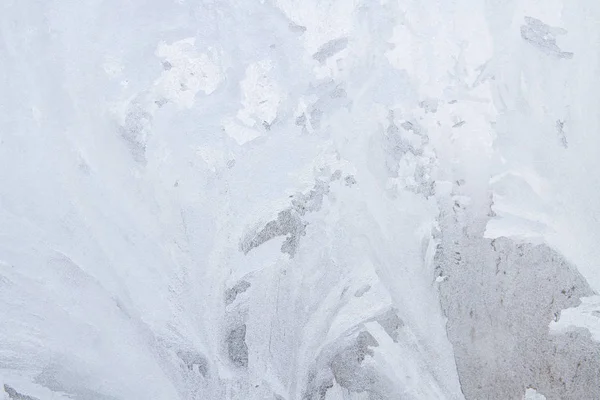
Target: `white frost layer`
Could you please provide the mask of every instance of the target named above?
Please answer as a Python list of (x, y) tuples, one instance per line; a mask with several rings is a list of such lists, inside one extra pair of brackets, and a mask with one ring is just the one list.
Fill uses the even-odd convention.
[(552, 321), (549, 326), (551, 332), (558, 333), (562, 333), (579, 328), (583, 328), (588, 330), (593, 340), (600, 342), (600, 296), (593, 296), (582, 298), (579, 306), (563, 310), (558, 321)]
[(216, 91), (224, 76), (218, 63), (218, 52), (214, 49), (209, 49), (209, 54), (199, 53), (195, 45), (196, 39), (192, 37), (180, 40), (170, 44), (160, 42), (154, 54), (163, 60), (163, 66), (165, 70), (154, 83), (156, 94), (183, 107), (192, 108), (197, 93), (201, 91), (208, 95)]
[[(600, 62), (596, 51), (600, 29), (588, 16), (600, 14), (600, 5), (596, 2), (586, 2), (585, 7), (556, 0), (540, 6), (540, 2), (511, 1), (515, 8), (509, 9), (500, 4), (490, 7), (490, 19), (504, 18), (513, 29), (505, 31), (493, 31), (496, 50), (494, 61), (494, 103), (499, 113), (495, 126), (497, 156), (496, 177), (489, 182), (493, 192), (495, 219), (488, 224), (486, 236), (491, 238), (505, 236), (536, 243), (545, 242), (557, 250), (576, 266), (594, 290), (600, 290), (600, 269), (597, 261), (600, 257), (600, 247), (596, 245), (600, 234), (598, 221), (600, 212), (596, 199), (599, 190), (597, 177), (600, 173), (600, 163), (593, 149), (599, 148), (600, 140), (597, 134), (599, 124), (595, 111), (600, 103), (600, 90), (596, 84), (595, 71)], [(514, 36), (514, 40), (506, 40), (509, 33)]]
[[(0, 15), (1, 41), (1, 92), (9, 97), (0, 104), (0, 290), (0, 364), (16, 374), (1, 377), (22, 394), (49, 398), (37, 386), (78, 398), (220, 400), (319, 398), (333, 381), (330, 397), (365, 398), (367, 389), (380, 398), (459, 399), (463, 397), (433, 278), (433, 232), (439, 210), (431, 190), (438, 176), (436, 147), (446, 148), (445, 134), (436, 130), (438, 119), (418, 105), (423, 97), (432, 105), (451, 100), (460, 84), (446, 74), (461, 46), (445, 46), (447, 39), (459, 43), (465, 36), (449, 25), (430, 31), (441, 15), (431, 21), (413, 4), (410, 13), (419, 15), (415, 48), (436, 36), (436, 45), (414, 55), (431, 73), (412, 77), (387, 61), (394, 27), (404, 11), (389, 1), (361, 8), (348, 1), (264, 2), (153, 2), (151, 7), (136, 2), (64, 3), (50, 0), (33, 9), (24, 2), (10, 2)], [(446, 99), (430, 99), (419, 88), (421, 78), (452, 89)], [(473, 107), (459, 104), (441, 112), (445, 132)], [(471, 143), (477, 129), (469, 126), (458, 147)], [(468, 16), (472, 8), (462, 4), (452, 15)], [(359, 334), (370, 346), (357, 349)], [(442, 66), (435, 57), (440, 50), (445, 51)], [(268, 225), (276, 234), (260, 234)]]
[(525, 395), (523, 396), (523, 400), (546, 400), (545, 396), (539, 393), (534, 389), (530, 388), (529, 387), (526, 391)]
[[(505, 234), (541, 237), (573, 260), (597, 290), (597, 184), (585, 174), (597, 175), (597, 129), (598, 89), (589, 83), (595, 81), (597, 26), (584, 15), (599, 15), (594, 2), (586, 2), (587, 11), (565, 1), (558, 19), (561, 2), (490, 1), (352, 2), (348, 0), (251, 2), (230, 1), (128, 2), (65, 2), (49, 0), (38, 7), (9, 0), (0, 15), (0, 78), (0, 287), (0, 364), (6, 367), (1, 380), (28, 394), (48, 398), (48, 390), (82, 398), (150, 399), (301, 399), (327, 391), (327, 398), (365, 399), (367, 387), (376, 398), (459, 399), (463, 397), (436, 290), (446, 277), (434, 277), (433, 256), (440, 197), (451, 196), (442, 181), (455, 182), (469, 195), (452, 197), (455, 206), (487, 211), (491, 159), (502, 160), (492, 185), (498, 219), (488, 226), (490, 236)], [(569, 31), (560, 45), (576, 54), (572, 60), (558, 60), (524, 42), (518, 33), (525, 15), (534, 15)], [(360, 363), (352, 352), (360, 334), (370, 340)], [(563, 132), (555, 132), (556, 121), (564, 121)], [(572, 153), (563, 151), (563, 135)]]

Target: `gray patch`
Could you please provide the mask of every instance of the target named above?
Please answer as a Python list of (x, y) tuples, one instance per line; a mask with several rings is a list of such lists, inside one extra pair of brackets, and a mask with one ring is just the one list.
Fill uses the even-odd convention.
[(415, 193), (423, 194), (426, 198), (435, 194), (435, 182), (430, 178), (429, 173), (425, 165), (419, 164), (415, 168), (414, 177), (416, 185), (407, 188)]
[(289, 30), (293, 32), (302, 34), (303, 33), (307, 30), (307, 28), (303, 26), (295, 24), (296, 23), (290, 23), (288, 26)]
[(303, 216), (307, 212), (315, 212), (321, 209), (325, 195), (329, 194), (329, 184), (321, 180), (317, 180), (313, 189), (311, 189), (307, 195), (301, 193), (297, 194), (292, 201), (292, 207), (297, 213)]
[(237, 366), (246, 368), (248, 365), (248, 349), (247, 345), (245, 341), (246, 331), (246, 325), (244, 324), (233, 330), (228, 335), (226, 340), (229, 359), (231, 360), (233, 364)]
[(208, 372), (208, 362), (206, 358), (201, 353), (192, 351), (181, 351), (177, 353), (177, 354), (184, 363), (189, 370), (200, 373), (204, 378)]
[[(487, 221), (465, 222), (469, 209), (454, 209), (450, 197), (440, 216), (440, 224), (443, 232), (434, 262), (441, 267), (449, 278), (439, 288), (441, 305), (447, 318), (448, 337), (453, 346), (462, 390), (466, 399), (516, 399), (522, 397), (525, 387), (535, 387), (549, 399), (573, 400), (586, 399), (600, 399), (600, 345), (581, 332), (556, 335), (549, 334), (548, 324), (561, 310), (579, 305), (579, 298), (594, 294), (584, 279), (561, 255), (544, 245), (520, 245), (506, 238), (489, 240), (482, 237)], [(463, 230), (466, 223), (469, 231)]]
[(356, 297), (361, 297), (371, 289), (371, 285), (367, 284), (361, 287), (362, 288), (357, 289), (354, 295)]
[(333, 387), (333, 381), (329, 381), (320, 385), (318, 389), (317, 390), (318, 399), (321, 400), (325, 400), (327, 395), (327, 391)]
[(357, 346), (360, 348), (365, 349), (366, 354), (373, 355), (372, 351), (367, 347), (377, 347), (380, 345), (379, 344), (376, 340), (369, 332), (363, 331), (358, 334), (357, 339)]
[(412, 144), (408, 139), (403, 138), (399, 127), (394, 124), (394, 113), (390, 110), (388, 117), (389, 123), (384, 137), (386, 152), (385, 162), (390, 177), (398, 177), (399, 162), (408, 153), (412, 153), (416, 158), (416, 163), (414, 175), (415, 184), (406, 185), (405, 189), (409, 190), (415, 193), (428, 197), (435, 193), (435, 186), (433, 181), (430, 176), (430, 172), (432, 161), (427, 157), (423, 157), (425, 147), (429, 142), (429, 138), (420, 125), (415, 121), (403, 121), (399, 126), (406, 131), (409, 131), (420, 137), (420, 144)]
[[(390, 124), (386, 130), (385, 138), (387, 147), (389, 149), (389, 153), (393, 160), (392, 165), (389, 165), (390, 168), (395, 170), (397, 167), (396, 162), (401, 160), (404, 155), (408, 152), (414, 152), (412, 145), (407, 141), (401, 137), (399, 128), (393, 123), (393, 116), (390, 116)], [(408, 129), (412, 128), (412, 124), (409, 121), (402, 124), (404, 129)]]
[[(416, 153), (416, 149), (406, 140), (401, 137), (399, 129), (396, 125), (392, 124), (387, 128), (387, 133), (386, 137), (387, 145), (390, 150), (390, 154), (395, 162), (400, 161), (407, 152)], [(410, 123), (405, 123), (402, 125), (409, 126)], [(396, 169), (395, 165), (391, 168)]]
[[(299, 235), (293, 235), (288, 237), (284, 240), (284, 241), (281, 247), (281, 251), (282, 253), (286, 253), (292, 258), (293, 258), (297, 250), (298, 244), (300, 239)], [(301, 235), (303, 235), (306, 233), (302, 230)]]
[(317, 374), (313, 368), (308, 372), (307, 381), (307, 386), (302, 395), (302, 400), (323, 400), (326, 395), (328, 388), (332, 387), (333, 381), (331, 374), (324, 374), (327, 371), (321, 370), (318, 378)]
[(378, 400), (403, 398), (398, 396), (396, 391), (392, 390), (391, 382), (387, 381), (385, 377), (382, 378), (373, 364), (364, 362), (367, 356), (374, 356), (373, 347), (378, 347), (380, 343), (367, 331), (361, 330), (344, 337), (340, 343), (320, 354), (320, 361), (308, 372), (306, 389), (303, 393), (302, 400), (324, 400), (327, 396), (328, 391), (335, 383), (350, 392), (348, 398), (355, 398), (354, 393), (363, 393), (356, 398)]
[(348, 46), (348, 38), (344, 37), (340, 38), (334, 39), (322, 45), (317, 52), (313, 54), (313, 58), (322, 64), (329, 58), (343, 50)]
[(169, 102), (168, 101), (166, 98), (163, 98), (156, 100), (154, 103), (160, 108)]
[(333, 387), (333, 379), (323, 380), (322, 379), (318, 385), (316, 383), (316, 378), (314, 372), (309, 373), (309, 378), (308, 387), (302, 397), (302, 400), (325, 400), (327, 395), (328, 390)]
[(564, 121), (558, 120), (557, 120), (555, 125), (561, 146), (565, 148), (568, 148), (568, 144), (566, 136), (564, 130)]
[(292, 257), (294, 256), (301, 236), (305, 235), (306, 223), (302, 221), (295, 211), (291, 209), (289, 209), (279, 212), (277, 219), (273, 221), (268, 222), (262, 230), (240, 243), (240, 250), (246, 254), (253, 249), (274, 238), (280, 236), (288, 236), (281, 248), (281, 251), (288, 254)]
[(405, 121), (400, 124), (400, 125), (404, 130), (408, 131), (412, 131), (416, 134), (420, 134), (420, 130), (411, 122), (409, 121)]
[(295, 124), (298, 126), (305, 126), (307, 119), (305, 114), (302, 114), (302, 115), (296, 118)]
[(345, 181), (346, 186), (350, 186), (348, 187), (355, 185), (357, 182), (354, 176), (352, 175), (347, 175), (344, 180), (346, 180)]
[[(423, 136), (423, 130), (419, 124), (415, 121), (403, 121), (400, 126), (404, 129), (404, 130), (413, 132), (415, 134), (421, 136)], [(393, 120), (391, 120), (392, 122), (392, 126), (393, 124)]]
[(466, 121), (462, 120), (463, 121), (460, 121), (456, 123), (451, 127), (453, 128), (457, 128), (461, 127), (466, 124)]
[(152, 120), (152, 116), (138, 105), (133, 105), (132, 109), (130, 110), (125, 119), (125, 123), (121, 128), (121, 135), (125, 140), (135, 160), (139, 162), (145, 162), (146, 141), (151, 129)]
[(399, 334), (399, 330), (404, 326), (404, 322), (399, 318), (398, 313), (396, 309), (392, 308), (383, 315), (376, 320), (380, 325), (390, 337), (396, 344), (398, 342)]
[(167, 71), (171, 69), (172, 68), (172, 64), (168, 61), (163, 61), (162, 64), (164, 70)]
[[(276, 220), (268, 222), (260, 231), (248, 234), (240, 243), (239, 249), (246, 254), (255, 248), (276, 237), (283, 236), (287, 236), (281, 247), (281, 251), (288, 254), (292, 259), (297, 250), (300, 239), (306, 234), (306, 226), (309, 224), (301, 219), (308, 212), (314, 212), (319, 211), (322, 207), (325, 195), (329, 194), (330, 188), (329, 182), (323, 180), (317, 179), (313, 188), (307, 194), (299, 193), (293, 196), (291, 203), (291, 207), (279, 212)], [(332, 177), (336, 176), (335, 172)]]
[(364, 331), (359, 333), (355, 343), (347, 347), (341, 351), (332, 359), (330, 367), (337, 383), (342, 387), (354, 392), (359, 392), (370, 391), (376, 382), (375, 378), (369, 374), (363, 373), (361, 365), (367, 355), (373, 356), (373, 351), (368, 347), (376, 347), (379, 345), (372, 335)]
[(368, 400), (385, 400), (385, 399), (382, 394), (380, 394), (376, 392), (370, 392), (369, 395)]
[(4, 384), (3, 387), (4, 387), (4, 391), (8, 394), (9, 399), (14, 400), (39, 400), (38, 398), (26, 395), (24, 395), (18, 392), (13, 388), (7, 384)]
[(526, 41), (546, 54), (559, 58), (570, 59), (574, 56), (572, 52), (563, 52), (556, 43), (556, 35), (563, 35), (567, 33), (564, 29), (549, 26), (538, 19), (526, 16), (525, 19), (526, 24), (521, 26), (521, 37)]
[(225, 292), (225, 301), (226, 305), (229, 305), (233, 303), (238, 295), (241, 293), (245, 292), (251, 285), (250, 283), (244, 280), (242, 280), (235, 285), (231, 288), (227, 289)]
[(438, 99), (429, 98), (420, 102), (419, 105), (426, 113), (436, 113), (438, 108)]

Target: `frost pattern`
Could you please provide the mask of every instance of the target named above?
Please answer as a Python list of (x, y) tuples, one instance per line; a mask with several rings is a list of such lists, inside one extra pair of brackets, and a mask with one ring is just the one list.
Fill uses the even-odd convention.
[(488, 399), (600, 399), (598, 222), (599, 128), (600, 89), (597, 83), (600, 4), (596, 0), (380, 1), (323, 0), (124, 2), (112, 0), (65, 2), (50, 0), (38, 3), (5, 0), (0, 15), (0, 374), (3, 399), (307, 400)]

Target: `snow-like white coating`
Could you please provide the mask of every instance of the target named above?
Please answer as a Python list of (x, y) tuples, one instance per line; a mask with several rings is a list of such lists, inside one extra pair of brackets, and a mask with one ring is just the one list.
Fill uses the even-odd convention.
[(298, 0), (58, 1), (5, 0), (0, 6), (0, 400), (363, 400), (600, 399), (600, 201), (600, 118), (600, 52), (600, 2), (593, 0)]

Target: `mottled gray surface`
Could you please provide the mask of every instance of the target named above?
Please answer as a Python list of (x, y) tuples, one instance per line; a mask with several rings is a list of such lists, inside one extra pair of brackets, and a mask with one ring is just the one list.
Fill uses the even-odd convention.
[(317, 52), (313, 54), (313, 58), (321, 63), (323, 63), (329, 58), (343, 50), (347, 47), (348, 43), (348, 38), (342, 37), (329, 41), (321, 46)]
[(398, 310), (392, 308), (384, 314), (376, 319), (379, 324), (380, 324), (387, 334), (391, 337), (394, 342), (398, 342), (399, 333), (398, 330), (405, 324), (402, 320), (398, 315)]
[(206, 376), (208, 372), (208, 362), (203, 354), (195, 351), (181, 351), (177, 354), (185, 364), (189, 370), (199, 372), (202, 376)]
[(239, 294), (245, 292), (251, 285), (250, 283), (244, 280), (242, 280), (234, 285), (234, 286), (230, 288), (225, 291), (225, 301), (226, 305), (233, 303)]
[(292, 258), (296, 251), (300, 237), (304, 235), (306, 223), (302, 221), (295, 211), (290, 209), (279, 212), (276, 220), (268, 222), (264, 228), (242, 241), (239, 248), (245, 253), (278, 236), (287, 236), (281, 247), (281, 252), (289, 254)]
[(4, 383), (3, 387), (5, 392), (11, 400), (39, 400), (39, 399), (29, 396), (21, 394), (9, 385)]
[(248, 347), (245, 341), (246, 331), (246, 325), (241, 325), (230, 332), (226, 338), (227, 348), (229, 358), (233, 364), (239, 367), (248, 367)]
[[(276, 237), (282, 236), (286, 237), (281, 247), (281, 253), (287, 253), (292, 259), (296, 253), (301, 237), (305, 235), (307, 223), (301, 218), (308, 212), (315, 212), (321, 209), (323, 202), (323, 198), (329, 193), (330, 187), (330, 182), (339, 180), (341, 176), (341, 171), (335, 171), (327, 181), (321, 180), (317, 180), (313, 188), (305, 194), (300, 192), (295, 195), (291, 196), (291, 207), (279, 212), (276, 219), (267, 223), (262, 229), (250, 232), (240, 241), (239, 249), (246, 254), (255, 248)], [(347, 176), (346, 183), (351, 185), (353, 181), (352, 177), (349, 181)]]
[(355, 342), (338, 353), (331, 361), (331, 369), (337, 383), (342, 387), (354, 392), (358, 392), (369, 391), (367, 392), (377, 391), (378, 387), (374, 387), (376, 382), (376, 377), (371, 375), (363, 366), (363, 362), (367, 356), (372, 356), (373, 352), (369, 347), (376, 347), (380, 344), (367, 332), (360, 332), (357, 337)]
[(556, 43), (556, 35), (563, 35), (567, 33), (564, 29), (560, 28), (552, 27), (535, 18), (526, 16), (525, 19), (526, 24), (521, 26), (521, 37), (526, 41), (545, 53), (560, 58), (569, 59), (573, 57), (573, 53), (562, 51)]
[(382, 376), (371, 366), (365, 362), (366, 358), (372, 358), (374, 354), (372, 349), (380, 346), (375, 338), (366, 331), (360, 331), (353, 334), (344, 346), (337, 348), (332, 352), (327, 352), (327, 359), (324, 363), (322, 368), (317, 372), (313, 370), (309, 379), (307, 388), (304, 394), (303, 400), (323, 400), (335, 384), (354, 395), (363, 393), (366, 399), (390, 399), (394, 398), (391, 390), (389, 390)]
[(559, 335), (549, 335), (549, 323), (558, 317), (561, 310), (579, 304), (579, 297), (594, 294), (586, 282), (577, 271), (558, 254), (544, 245), (519, 244), (504, 238), (490, 240), (482, 238), (485, 221), (465, 214), (463, 209), (448, 209), (442, 215), (444, 230), (436, 260), (439, 276), (448, 277), (440, 283), (441, 304), (448, 318), (447, 329), (449, 338), (453, 345), (462, 389), (467, 400), (489, 399), (493, 400), (521, 399), (527, 388), (534, 388), (548, 399), (565, 400), (600, 399), (600, 344), (592, 341), (586, 331), (577, 331)]

